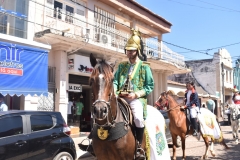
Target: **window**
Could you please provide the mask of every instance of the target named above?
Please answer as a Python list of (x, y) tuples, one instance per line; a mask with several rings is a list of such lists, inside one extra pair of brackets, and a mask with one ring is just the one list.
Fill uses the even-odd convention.
[(63, 5), (63, 4), (57, 1), (54, 1), (54, 17), (57, 17), (58, 19), (62, 19), (62, 10), (61, 12)]
[(27, 23), (28, 23), (25, 19), (27, 18), (28, 10), (28, 0), (12, 0), (10, 1), (3, 1), (0, 6), (0, 7), (3, 11), (4, 12), (0, 12), (0, 33), (6, 34), (22, 38), (27, 38)]
[(65, 21), (71, 23), (73, 23), (73, 18), (74, 8), (67, 5), (66, 6), (66, 14)]
[(31, 128), (32, 132), (37, 131), (48, 129), (52, 128), (53, 127), (53, 123), (52, 116), (48, 115), (33, 115), (30, 117), (31, 123)]
[(10, 117), (0, 118), (0, 138), (3, 137), (11, 136), (16, 135), (18, 135), (23, 133), (23, 126), (22, 117), (20, 116), (12, 116), (14, 117)]

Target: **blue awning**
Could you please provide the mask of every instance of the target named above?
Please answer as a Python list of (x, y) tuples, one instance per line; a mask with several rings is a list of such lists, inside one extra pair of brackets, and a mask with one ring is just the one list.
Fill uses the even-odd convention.
[(24, 46), (16, 44), (8, 43), (0, 41), (0, 92), (4, 95), (8, 94), (11, 95), (28, 95), (28, 94), (32, 95), (36, 94), (37, 95), (47, 95), (48, 91), (48, 83), (47, 79), (48, 67), (48, 51), (36, 48)]

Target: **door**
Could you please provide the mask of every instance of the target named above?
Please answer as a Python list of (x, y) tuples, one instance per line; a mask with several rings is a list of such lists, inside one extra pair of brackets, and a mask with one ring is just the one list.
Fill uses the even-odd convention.
[(28, 152), (28, 148), (27, 137), (28, 136), (24, 135), (24, 127), (27, 125), (23, 122), (25, 122), (25, 117), (23, 116), (9, 116), (3, 117), (4, 116), (0, 117), (0, 159), (8, 160), (12, 160), (23, 159), (27, 158)]
[(59, 128), (55, 128), (56, 124), (56, 118), (53, 116), (49, 114), (34, 114), (32, 115), (27, 115), (28, 118), (30, 123), (29, 134), (29, 138), (28, 143), (29, 141), (30, 151), (28, 156), (28, 160), (29, 159), (39, 160), (51, 158), (58, 149), (60, 149), (60, 139), (57, 139), (61, 136), (59, 134), (60, 130)]

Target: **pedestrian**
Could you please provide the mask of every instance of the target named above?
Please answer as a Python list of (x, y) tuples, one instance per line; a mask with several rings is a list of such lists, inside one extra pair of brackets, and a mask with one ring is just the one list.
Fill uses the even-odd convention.
[(232, 101), (233, 104), (238, 105), (239, 110), (240, 108), (240, 93), (236, 87), (235, 85), (234, 87)]
[(8, 107), (5, 103), (4, 101), (4, 97), (0, 92), (0, 111), (8, 111)]
[(214, 113), (215, 107), (215, 102), (211, 99), (210, 94), (206, 103), (208, 109), (213, 113)]
[(187, 89), (185, 93), (185, 106), (180, 107), (189, 109), (190, 113), (190, 117), (191, 124), (193, 128), (194, 132), (193, 131), (193, 136), (200, 138), (199, 135), (199, 129), (197, 119), (197, 115), (200, 111), (199, 110), (200, 105), (199, 101), (198, 94), (196, 91), (195, 87), (194, 82), (191, 81), (187, 83), (186, 86)]
[(79, 121), (79, 129), (81, 129), (81, 120), (82, 116), (81, 118), (82, 112), (83, 109), (84, 111), (84, 106), (80, 99), (79, 97), (76, 103), (76, 112), (77, 118)]
[(73, 119), (72, 116), (73, 118), (72, 113), (73, 102), (70, 100), (68, 103), (68, 122), (73, 122)]
[(146, 118), (147, 97), (153, 90), (154, 86), (154, 82), (152, 73), (149, 65), (146, 61), (146, 55), (143, 54), (143, 44), (141, 39), (140, 32), (132, 29), (133, 34), (128, 41), (125, 47), (125, 54), (127, 54), (128, 60), (120, 63), (116, 72), (114, 76), (114, 89), (117, 95), (122, 98), (126, 100), (129, 104), (131, 108), (134, 118), (136, 129), (136, 138), (138, 142), (137, 154), (136, 159), (142, 159), (146, 157), (140, 150), (142, 150), (141, 146), (143, 138), (144, 132), (144, 118)]

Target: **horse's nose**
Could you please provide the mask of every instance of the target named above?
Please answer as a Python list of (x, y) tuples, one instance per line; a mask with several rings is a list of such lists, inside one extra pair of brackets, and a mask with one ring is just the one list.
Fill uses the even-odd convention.
[(105, 115), (107, 112), (107, 107), (103, 107), (102, 110)]

